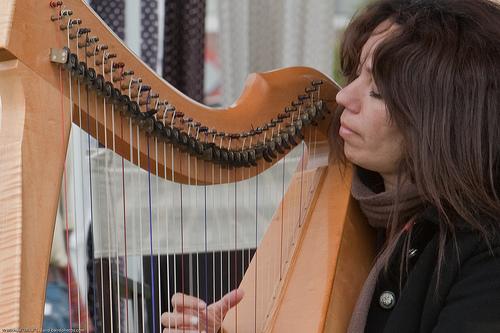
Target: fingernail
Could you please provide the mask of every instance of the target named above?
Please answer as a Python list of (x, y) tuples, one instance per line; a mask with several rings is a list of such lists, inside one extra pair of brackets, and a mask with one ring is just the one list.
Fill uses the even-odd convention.
[(199, 320), (198, 321), (198, 317), (194, 316), (192, 316), (190, 320), (191, 324), (193, 325), (197, 325)]
[(206, 303), (200, 300), (198, 303), (199, 308), (205, 308), (207, 306)]

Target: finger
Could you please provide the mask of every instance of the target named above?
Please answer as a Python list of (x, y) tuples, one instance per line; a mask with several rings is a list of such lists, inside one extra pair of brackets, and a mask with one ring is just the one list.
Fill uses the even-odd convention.
[(188, 295), (181, 293), (177, 293), (172, 296), (172, 300), (171, 301), (173, 306), (176, 311), (182, 312), (184, 308), (197, 309), (205, 309), (207, 304), (198, 298)]
[(161, 322), (165, 327), (170, 328), (178, 328), (197, 329), (198, 327), (199, 320), (198, 316), (190, 314), (165, 312), (161, 316)]
[(185, 308), (180, 307), (182, 308), (174, 308), (174, 313), (186, 314), (193, 315), (198, 315), (198, 317), (200, 313), (205, 312), (205, 308), (197, 308), (199, 309), (194, 308), (190, 308), (184, 307)]
[(233, 307), (237, 305), (244, 297), (244, 291), (241, 289), (235, 289), (225, 295), (218, 301), (214, 303), (209, 306), (210, 310), (217, 314), (220, 313), (224, 317), (227, 312)]

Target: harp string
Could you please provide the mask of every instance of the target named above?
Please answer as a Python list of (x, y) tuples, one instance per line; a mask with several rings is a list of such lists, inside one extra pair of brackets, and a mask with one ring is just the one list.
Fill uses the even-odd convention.
[[(255, 253), (255, 272), (254, 276), (255, 286), (254, 291), (255, 289), (254, 302), (254, 333), (258, 332), (257, 331), (257, 310), (258, 292), (257, 294), (258, 286), (258, 270), (259, 266), (258, 261), (258, 250)], [(258, 244), (258, 205), (259, 199), (258, 201), (259, 185), (259, 174), (257, 171), (256, 175), (255, 180), (255, 247), (257, 250)], [(255, 168), (258, 169), (257, 165)]]
[[(112, 177), (109, 176), (109, 172), (104, 172), (105, 176), (105, 181), (106, 197), (104, 210), (105, 208), (106, 212), (107, 238), (108, 246), (112, 245), (111, 240), (112, 220), (114, 220), (112, 214), (114, 210), (110, 192), (112, 189)], [(113, 279), (112, 262), (113, 256), (110, 248), (109, 255), (107, 259), (108, 279), (108, 284), (109, 292), (108, 296), (109, 300), (110, 328), (110, 332), (115, 332), (114, 325), (113, 296)], [(106, 99), (102, 97), (102, 103), (104, 127), (104, 146), (100, 152), (106, 154), (109, 148), (107, 130), (107, 106)], [(106, 74), (105, 69), (107, 51), (102, 51), (102, 74), (104, 78)], [(106, 156), (101, 163), (102, 167), (100, 170), (109, 170), (110, 166), (109, 160)], [(98, 93), (95, 94), (96, 104), (96, 128), (98, 124), (97, 120), (98, 118), (97, 114), (98, 110), (97, 106), (99, 98)], [(97, 143), (98, 147), (99, 143)]]
[(279, 274), (279, 278), (280, 282), (282, 280), (283, 266), (283, 250), (284, 244), (283, 240), (285, 212), (285, 204), (286, 206), (285, 197), (285, 173), (286, 155), (283, 159), (282, 168), (282, 191), (281, 196), (282, 194), (281, 215), (281, 220), (280, 241), (280, 252), (279, 265), (280, 269)]
[[(149, 222), (149, 226), (150, 236), (149, 234), (150, 242), (150, 267), (152, 295), (152, 313), (154, 314), (156, 313), (155, 298), (154, 268), (155, 261), (154, 263), (153, 248), (153, 237), (152, 214), (152, 205), (151, 182), (151, 176), (150, 153), (150, 138), (147, 134), (147, 152), (148, 174), (148, 190)], [(153, 328), (153, 332), (156, 332), (156, 320), (152, 320)]]
[[(228, 289), (227, 293), (231, 291), (231, 274), (233, 271), (233, 278), (236, 283), (236, 276), (234, 270), (236, 266), (237, 250), (236, 245), (234, 249), (233, 263), (231, 266), (231, 246), (228, 246), (227, 256), (228, 260)], [(233, 207), (229, 208), (233, 210), (233, 227), (234, 245), (236, 241), (237, 212), (237, 183), (235, 180), (234, 185), (232, 198), (233, 196), (234, 203)], [(227, 173), (227, 187), (229, 196), (231, 196), (231, 186), (229, 182), (230, 180), (230, 175), (231, 171), (235, 172), (235, 169), (228, 168)], [(231, 148), (232, 141), (232, 137), (229, 136), (228, 148)], [(235, 318), (235, 324), (237, 321), (237, 315)]]
[[(73, 140), (72, 139), (75, 135), (72, 129), (73, 119), (73, 104), (74, 98), (73, 91), (72, 78), (70, 77), (71, 73), (68, 73), (69, 86), (70, 102), (69, 112), (70, 118), (70, 134), (68, 147), (70, 147), (69, 151), (70, 159), (72, 167), (71, 174), (71, 178), (73, 182), (72, 191), (72, 201), (73, 215), (75, 238), (76, 262), (76, 281), (78, 281), (78, 277), (80, 276), (79, 261), (80, 256), (79, 251), (79, 235), (78, 231), (80, 224), (77, 218), (76, 205), (77, 200), (76, 197), (76, 184), (74, 184), (76, 180), (76, 164), (74, 150), (72, 147)], [(81, 321), (81, 312), (80, 301), (81, 297), (80, 293), (80, 289), (77, 283), (77, 306), (78, 326), (79, 330), (82, 326)], [(86, 314), (86, 329), (88, 332), (88, 317)], [(77, 32), (76, 44), (78, 47), (79, 39), (79, 35)], [(79, 56), (79, 51), (77, 46), (76, 51), (77, 59)], [(83, 227), (85, 226), (83, 218), (80, 222), (83, 223)]]
[[(274, 291), (272, 287), (275, 283), (276, 277), (279, 273), (281, 267), (280, 262), (276, 262), (276, 257), (273, 257), (274, 262), (271, 261), (271, 266), (265, 268), (265, 271), (269, 272), (265, 280), (266, 291), (265, 295), (271, 295), (265, 300), (263, 299), (264, 302), (263, 311), (264, 309), (263, 316), (266, 316), (270, 311), (271, 303), (271, 299), (274, 298)], [(264, 132), (264, 143), (266, 139), (266, 132)], [(279, 244), (279, 248), (276, 250), (281, 251), (281, 245)], [(268, 196), (266, 193), (266, 197)], [(276, 270), (278, 273), (277, 275)]]
[[(143, 315), (143, 310), (142, 306), (144, 302), (139, 300), (139, 285), (143, 286), (142, 285), (142, 272), (141, 268), (142, 264), (142, 258), (141, 254), (142, 248), (138, 251), (134, 247), (138, 247), (136, 227), (140, 217), (140, 211), (135, 210), (134, 213), (134, 220), (133, 218), (134, 228), (132, 234), (132, 238), (133, 244), (132, 249), (135, 250), (136, 255), (137, 259), (135, 264), (136, 272), (139, 276), (138, 279), (139, 283), (133, 282), (133, 303), (134, 315), (133, 322), (135, 331), (139, 333), (139, 318), (143, 318), (141, 319), (144, 320), (144, 316), (139, 317), (139, 310)], [(133, 147), (134, 143), (133, 126), (132, 120), (133, 119), (129, 118), (129, 131), (130, 153), (130, 159), (131, 165), (133, 165), (134, 159)], [(132, 84), (135, 80), (132, 76), (129, 80), (128, 91), (128, 96), (131, 100), (131, 90)], [(140, 177), (134, 177), (133, 182), (133, 188), (138, 189), (140, 184), (139, 182)], [(139, 215), (137, 218), (135, 215), (137, 212)], [(139, 223), (139, 229), (141, 229), (141, 225)], [(141, 300), (143, 294), (141, 292)], [(141, 230), (139, 231), (142, 236)], [(139, 161), (137, 165), (140, 165)], [(144, 325), (142, 322), (142, 328)], [(138, 307), (141, 306), (141, 309)]]
[[(133, 218), (132, 221), (133, 225), (132, 240), (132, 245), (131, 249), (134, 254), (135, 252), (135, 257), (133, 268), (134, 276), (136, 280), (133, 284), (133, 308), (134, 312), (133, 321), (135, 331), (139, 332), (139, 329), (144, 327), (143, 305), (144, 301), (142, 298), (144, 294), (142, 291), (143, 280), (141, 266), (142, 268), (142, 248), (140, 243), (142, 238), (141, 211), (137, 209), (135, 209), (132, 214)], [(132, 167), (134, 164), (135, 159), (138, 166), (140, 164), (138, 156), (134, 156), (133, 148), (135, 140), (134, 135), (132, 119), (130, 117), (129, 122), (130, 161)], [(140, 188), (142, 177), (137, 176), (132, 178), (132, 188), (138, 191)], [(132, 83), (136, 81), (132, 76), (129, 80), (129, 98), (131, 98)], [(141, 207), (142, 199), (142, 195), (139, 195), (139, 207)], [(137, 150), (141, 146), (136, 142)], [(139, 241), (137, 238), (139, 232)]]
[[(156, 242), (157, 249), (156, 253), (157, 257), (157, 263), (158, 295), (158, 311), (159, 315), (158, 320), (158, 324), (161, 332), (161, 325), (162, 303), (162, 291), (161, 264), (161, 260), (160, 231), (161, 222), (159, 199), (159, 186), (158, 179), (159, 181), (158, 144), (158, 140), (155, 136), (154, 143), (155, 141), (155, 159), (156, 163), (155, 165), (156, 175), (155, 179), (156, 191), (156, 201), (155, 205), (156, 209), (156, 214), (157, 224), (156, 222), (157, 229), (156, 233), (157, 237), (157, 244)], [(154, 119), (158, 120), (156, 114)]]
[[(67, 157), (66, 155), (64, 161), (63, 176), (63, 192), (64, 198), (62, 198), (64, 201), (65, 226), (66, 252), (68, 259), (66, 270), (67, 270), (68, 299), (69, 320), (70, 328), (72, 330), (72, 314), (71, 293), (72, 291), (70, 287), (71, 286), (70, 273), (70, 261), (69, 238), (68, 208), (67, 201)], [(62, 140), (64, 143), (64, 109), (62, 103), (61, 104), (62, 130)], [(69, 79), (69, 89), (70, 105), (69, 109), (71, 114), (72, 101), (71, 80), (71, 76)], [(60, 68), (60, 77), (61, 95), (62, 97), (64, 92), (63, 87), (62, 68)], [(68, 35), (68, 47), (70, 47), (69, 40), (69, 32)]]
[[(197, 289), (196, 287), (197, 293), (197, 297), (200, 298), (200, 261), (199, 254), (200, 252), (197, 248), (195, 252), (196, 254), (196, 273)], [(198, 185), (199, 172), (198, 168), (198, 164), (196, 160), (196, 158), (193, 158), (195, 173), (195, 198), (197, 209), (198, 211), (198, 194), (199, 190), (203, 190)], [(198, 330), (200, 330), (200, 326), (203, 320), (200, 316), (200, 309), (198, 306), (197, 311), (197, 317), (199, 318), (198, 323)], [(198, 139), (198, 128), (194, 136)], [(190, 161), (192, 157), (189, 157)], [(190, 126), (193, 127), (193, 125)], [(204, 228), (203, 225), (202, 228)], [(203, 203), (204, 205), (204, 200)]]
[[(170, 276), (170, 256), (167, 250), (166, 260), (167, 284), (167, 311), (171, 311), (170, 297), (171, 293)], [(168, 206), (169, 205), (165, 204), (165, 213), (166, 235), (166, 243), (167, 249), (170, 249), (169, 242), (170, 235), (169, 232), (169, 217)], [(167, 179), (167, 170), (166, 165), (167, 165), (166, 161), (167, 151), (167, 147), (166, 142), (163, 142), (164, 168), (164, 174)], [(164, 110), (163, 120), (163, 124), (166, 125), (166, 114), (167, 114), (166, 110), (168, 107), (168, 103)], [(169, 316), (168, 330), (170, 333), (170, 318)], [(161, 319), (161, 312), (160, 317)]]
[[(201, 318), (205, 320), (205, 327), (209, 328), (208, 321), (208, 280), (208, 252), (207, 229), (208, 226), (207, 221), (207, 186), (206, 181), (203, 186), (203, 190), (204, 200), (203, 198), (204, 206), (204, 244), (205, 256), (204, 254), (205, 262), (204, 272), (205, 276), (205, 298), (207, 306), (205, 308), (205, 318)], [(203, 167), (204, 179), (207, 179), (207, 174), (206, 161), (203, 161)], [(211, 266), (215, 266), (215, 261), (213, 261)], [(205, 134), (205, 141), (207, 141), (207, 134)], [(212, 277), (213, 281), (215, 278), (213, 275)]]
[[(174, 248), (172, 259), (173, 259), (173, 294), (177, 293), (177, 262), (176, 256), (177, 258), (176, 248)], [(172, 182), (175, 182), (175, 158), (174, 145), (171, 145), (171, 176)], [(175, 195), (172, 195), (172, 210), (171, 219), (173, 225), (176, 219), (175, 212)], [(174, 112), (171, 123), (172, 125), (175, 118), (175, 110)], [(169, 318), (169, 330), (170, 332), (171, 323)], [(177, 317), (174, 324), (177, 326)], [(175, 191), (175, 185), (173, 189)], [(175, 228), (174, 231), (175, 234)], [(170, 304), (170, 299), (169, 302)]]
[[(68, 258), (67, 266), (66, 268), (67, 272), (68, 294), (68, 300), (69, 318), (70, 330), (72, 327), (72, 323), (71, 292), (70, 268), (69, 253), (70, 255), (69, 246), (69, 228), (68, 217), (67, 194), (67, 174), (66, 155), (65, 159), (63, 171), (63, 190), (64, 198), (62, 198), (64, 201), (65, 227), (66, 251)], [(64, 109), (62, 101), (62, 97), (64, 92), (63, 89), (62, 68), (60, 68), (59, 73), (61, 100), (61, 112), (62, 124), (61, 129), (63, 148), (64, 146), (64, 123)], [(70, 101), (71, 99), (71, 89), (70, 91)], [(71, 85), (71, 79), (70, 82)]]
[[(185, 280), (185, 273), (184, 240), (184, 207), (183, 203), (184, 191), (184, 187), (182, 183), (179, 184), (180, 196), (180, 230), (181, 248), (180, 246), (181, 252), (181, 290), (183, 294), (183, 305), (184, 303), (184, 295), (186, 291)], [(182, 175), (182, 170), (183, 164), (181, 161), (180, 166), (180, 171)], [(185, 312), (183, 312), (183, 318), (182, 322), (186, 321), (185, 320)], [(190, 174), (187, 178), (189, 179)]]
[[(121, 155), (121, 165), (122, 187), (122, 195), (123, 217), (123, 230), (124, 252), (124, 260), (125, 288), (125, 311), (126, 321), (125, 325), (127, 333), (129, 332), (129, 297), (128, 293), (129, 289), (128, 284), (128, 257), (127, 234), (126, 211), (126, 199), (125, 180), (124, 163), (124, 159)], [(120, 116), (120, 137), (123, 138), (123, 116)], [(120, 74), (120, 78), (119, 83), (121, 86), (122, 80), (123, 68)]]
[[(213, 253), (212, 258), (213, 262), (212, 273), (213, 280), (212, 284), (213, 288), (212, 294), (213, 294), (212, 300), (214, 301), (217, 299), (216, 284), (217, 279), (216, 278), (217, 271), (216, 263), (217, 249), (213, 247)], [(215, 193), (214, 195), (215, 187), (211, 185), (211, 199), (212, 207), (211, 211), (213, 216), (215, 209)], [(215, 167), (213, 163), (211, 165), (211, 175), (212, 183), (215, 184)], [(219, 223), (212, 215), (213, 224), (217, 223), (217, 227)], [(219, 245), (221, 242), (221, 235), (222, 234), (218, 233), (218, 237)], [(211, 139), (213, 144), (215, 138), (215, 134), (213, 134)], [(214, 321), (214, 332), (216, 328)], [(220, 177), (219, 180), (220, 182)]]
[[(198, 295), (200, 295), (200, 283), (202, 284), (205, 282), (205, 291), (206, 289), (206, 281), (207, 277), (204, 275), (205, 280), (200, 282), (200, 261), (199, 255), (200, 251), (196, 251), (197, 261), (197, 265), (196, 274), (198, 286), (197, 287), (197, 291)], [(200, 175), (199, 174), (198, 164), (196, 158), (194, 158), (195, 170), (195, 184), (197, 192), (196, 201), (198, 204), (198, 192), (204, 193), (204, 188), (199, 186), (198, 181)], [(206, 219), (203, 213), (203, 224), (201, 228), (203, 229), (204, 239), (206, 234)], [(198, 308), (198, 315), (199, 321), (198, 326), (200, 326), (203, 320), (200, 316), (200, 308)], [(205, 251), (202, 258), (204, 261), (205, 267), (206, 269), (206, 245), (205, 247)], [(200, 208), (204, 211), (206, 210), (205, 204), (206, 200), (202, 200), (202, 205), (204, 205)], [(198, 139), (198, 130), (197, 128), (196, 139)], [(206, 295), (202, 295), (204, 299), (207, 300)], [(198, 296), (199, 299), (201, 296)]]
[[(167, 274), (167, 311), (170, 311), (170, 256), (168, 251), (166, 256), (167, 266), (167, 270), (166, 268)], [(166, 230), (165, 231), (166, 237), (167, 249), (170, 249), (170, 243), (169, 239), (170, 237), (168, 225), (169, 225), (169, 216), (168, 205), (169, 204), (165, 203), (165, 226)], [(167, 144), (163, 141), (163, 171), (166, 179), (167, 177)], [(165, 117), (167, 112), (165, 111), (163, 118), (163, 125), (165, 125)], [(170, 333), (170, 318), (167, 326)]]
[[(139, 226), (140, 236), (139, 234), (140, 250), (139, 252), (140, 256), (140, 274), (141, 296), (142, 325), (142, 331), (144, 332), (146, 329), (146, 317), (145, 308), (146, 304), (145, 291), (144, 262), (142, 254), (144, 249), (143, 242), (143, 222), (141, 208), (143, 207), (142, 194), (139, 197)], [(137, 154), (137, 164), (140, 168), (141, 163), (140, 152), (141, 151), (140, 144), (140, 131), (139, 126), (136, 126)], [(142, 177), (137, 177), (140, 185), (135, 189), (142, 189)], [(142, 83), (138, 87), (138, 92), (140, 92), (142, 88)], [(138, 99), (140, 98), (138, 95)]]
[(298, 227), (299, 229), (302, 225), (302, 214), (303, 210), (302, 207), (304, 191), (304, 165), (305, 161), (304, 160), (305, 146), (302, 142), (301, 149), (302, 147), (301, 159), (300, 184), (299, 202)]
[[(290, 264), (290, 258), (292, 251), (292, 246), (295, 233), (296, 229), (295, 230), (296, 223), (294, 222), (298, 221), (298, 217), (297, 210), (300, 210), (299, 203), (300, 199), (299, 195), (301, 195), (294, 190), (294, 194), (291, 200), (291, 205), (289, 205), (287, 217), (287, 226), (286, 237), (287, 241), (286, 248), (286, 256), (285, 271), (287, 270)], [(292, 177), (294, 180), (297, 178), (300, 171), (297, 166)]]
[[(237, 198), (238, 200), (237, 191), (237, 182), (234, 182), (234, 204), (235, 202), (234, 210), (234, 214), (235, 218), (234, 223), (234, 253), (235, 251), (234, 258), (234, 284), (235, 288), (237, 287), (238, 279), (237, 271), (238, 265), (237, 266), (238, 252), (237, 232), (238, 230), (238, 219)], [(236, 305), (235, 309), (236, 313), (235, 320), (235, 327), (239, 327), (237, 326), (238, 320), (238, 306)], [(236, 178), (236, 168), (233, 169), (234, 175), (235, 180)]]
[[(307, 163), (308, 164), (315, 159), (315, 148), (314, 150), (316, 140), (314, 139), (313, 138), (311, 134), (312, 130), (313, 129), (309, 128), (309, 140), (307, 144), (307, 146), (304, 142), (302, 145), (302, 153), (304, 162), (301, 164), (305, 167), (301, 167), (302, 183), (304, 180), (304, 171), (307, 169), (305, 168), (309, 169), (309, 166), (305, 164)], [(301, 201), (301, 211), (300, 209), (301, 214), (301, 218), (298, 222), (299, 227), (300, 226), (302, 225), (302, 220), (303, 216), (302, 213), (303, 209), (302, 207), (304, 203), (303, 196), (304, 192), (300, 197)], [(310, 177), (306, 177), (306, 187), (309, 191), (309, 189), (311, 185), (311, 181)], [(310, 161), (308, 157), (311, 156), (311, 160)], [(312, 154), (311, 155), (311, 150), (312, 150)], [(308, 156), (304, 154), (308, 154)]]
[[(188, 161), (193, 161), (194, 169), (194, 186), (195, 187), (191, 186), (191, 197), (195, 199), (196, 219), (197, 221), (195, 229), (196, 233), (203, 233), (203, 220), (200, 219), (203, 215), (199, 212), (204, 208), (200, 205), (204, 204), (202, 200), (201, 204), (198, 199), (199, 197), (199, 193), (202, 188), (198, 186), (198, 165), (195, 157), (189, 156)], [(200, 293), (200, 283), (204, 283), (200, 279), (200, 252), (202, 252), (199, 247), (194, 249), (195, 263), (192, 264), (196, 266), (195, 267), (190, 275), (191, 279), (194, 276), (196, 280), (196, 294), (197, 298), (202, 298), (202, 295)], [(197, 307), (197, 317), (199, 318), (197, 326), (199, 332), (202, 323), (202, 319), (200, 316), (200, 309), (201, 308)], [(192, 122), (189, 129), (193, 130), (195, 128)], [(192, 134), (190, 135), (194, 136), (197, 134)], [(203, 246), (203, 243), (200, 245)]]
[[(79, 278), (80, 275), (80, 255), (79, 250), (80, 244), (85, 244), (85, 230), (87, 226), (85, 218), (85, 210), (82, 208), (80, 219), (75, 220), (76, 253), (77, 263), (76, 268), (77, 272), (76, 273)], [(78, 151), (80, 152), (78, 156), (80, 172), (83, 174), (83, 158), (81, 158), (81, 153), (83, 150), (82, 137), (82, 133), (79, 128), (75, 133), (73, 130), (74, 126), (71, 124), (72, 128), (70, 138), (78, 134), (78, 144), (79, 146)], [(81, 111), (82, 99), (81, 84), (78, 80), (78, 117), (81, 125)], [(73, 206), (76, 212), (77, 195), (76, 194), (76, 175), (73, 171), (74, 183), (73, 190), (74, 202)], [(87, 304), (85, 314), (85, 331), (88, 333), (89, 327), (88, 302), (83, 303)], [(85, 196), (83, 189), (83, 184), (78, 186), (81, 190), (80, 194), (83, 207), (86, 207)], [(78, 318), (81, 319), (80, 298), (81, 300), (80, 288), (78, 288)], [(80, 224), (83, 232), (83, 234), (80, 238), (78, 231)], [(77, 163), (74, 159), (73, 161), (76, 170)], [(78, 325), (81, 329), (81, 320)], [(75, 156), (74, 150), (72, 149), (73, 156)], [(86, 295), (87, 288), (84, 289)], [(74, 112), (70, 112), (72, 116)], [(71, 140), (73, 145), (74, 140)], [(71, 122), (73, 125), (73, 120)]]
[(302, 201), (303, 193), (304, 169), (304, 165), (305, 155), (304, 157), (305, 149), (305, 145), (302, 141), (301, 146), (300, 161), (299, 159), (300, 166), (298, 166), (298, 172), (300, 176), (300, 180), (298, 196), (297, 194), (296, 199), (296, 203), (295, 207), (297, 207), (298, 213), (296, 212), (293, 216), (297, 216), (297, 220), (290, 223), (291, 233), (291, 237), (289, 247), (290, 251), (294, 251), (293, 250), (295, 243), (296, 245), (298, 232), (301, 224), (303, 204), (303, 199)]
[[(234, 201), (234, 193), (232, 196), (231, 189), (232, 191), (229, 181), (230, 183), (230, 168), (227, 168), (226, 177), (226, 183), (225, 188), (226, 186), (227, 200), (227, 212), (231, 212), (232, 209), (234, 214), (229, 215), (229, 218), (233, 215), (233, 224), (235, 219), (234, 212), (234, 208), (236, 205), (236, 201), (232, 206), (230, 202), (231, 198), (232, 197)], [(227, 249), (227, 289), (224, 293), (229, 293), (231, 288), (231, 256), (230, 245)], [(228, 236), (228, 246), (229, 244), (230, 242), (230, 238)], [(227, 229), (230, 230), (230, 228)], [(229, 223), (229, 219), (228, 220)]]
[[(223, 250), (221, 246), (220, 251), (220, 291), (219, 299), (221, 299), (224, 293), (223, 284)], [(222, 168), (219, 168), (219, 184), (223, 184), (222, 177)], [(219, 233), (220, 237), (220, 242), (222, 245), (222, 233), (223, 232)], [(214, 208), (216, 207), (215, 200), (215, 195), (214, 198)], [(222, 319), (222, 310), (221, 308), (220, 316)], [(226, 201), (224, 202), (228, 202), (228, 199), (226, 195)], [(222, 145), (222, 140), (220, 145), (221, 147)], [(220, 221), (219, 224), (220, 226)]]
[[(230, 183), (230, 177), (231, 169), (227, 167), (226, 178), (227, 176), (226, 182), (226, 186), (228, 198), (228, 207), (227, 211), (231, 213), (231, 209), (233, 212), (229, 216), (233, 215), (233, 224), (236, 220), (235, 210), (236, 204), (235, 192), (232, 196), (232, 191)], [(232, 270), (231, 259), (230, 234), (228, 238), (227, 259), (227, 288), (226, 293), (229, 293), (231, 289), (231, 282)], [(230, 200), (231, 196), (234, 201), (233, 205), (230, 204)], [(229, 138), (229, 143), (231, 143), (230, 140)], [(230, 229), (228, 227), (228, 232)], [(234, 184), (236, 185), (236, 181)]]
[[(103, 263), (103, 256), (101, 255), (99, 259), (100, 265), (100, 281), (102, 317), (101, 321), (103, 332), (106, 332), (106, 326), (104, 320), (106, 317), (105, 295), (104, 276), (105, 263)], [(93, 107), (95, 111), (95, 129), (96, 127), (95, 153), (98, 157), (102, 153), (99, 142), (100, 132), (99, 134), (98, 113), (98, 98), (97, 93), (93, 93)], [(96, 184), (97, 188), (92, 189), (97, 191), (95, 196), (96, 198), (96, 207), (98, 213), (103, 211), (103, 202), (101, 192), (98, 188), (99, 184)], [(99, 51), (97, 44), (94, 50), (93, 57), (94, 68), (97, 68), (97, 63), (96, 59)], [(96, 163), (96, 171), (103, 170), (103, 165), (104, 161), (99, 159)], [(102, 228), (100, 228), (98, 233), (99, 235), (99, 243), (104, 245), (103, 241)], [(111, 307), (108, 308), (110, 318), (112, 318), (112, 314)], [(110, 274), (108, 274), (108, 282), (111, 286), (110, 279)], [(92, 110), (88, 109), (88, 114), (90, 114)], [(93, 151), (89, 147), (89, 152)], [(112, 300), (109, 295), (108, 299)], [(96, 220), (100, 221), (100, 217)]]
[[(118, 332), (120, 333), (122, 329), (122, 303), (128, 302), (126, 297), (124, 302), (122, 300), (120, 282), (120, 274), (121, 270), (120, 264), (121, 260), (120, 256), (119, 237), (118, 219), (116, 216), (113, 220), (115, 227), (114, 229), (116, 253), (116, 270), (117, 292), (117, 314)], [(112, 133), (112, 151), (115, 152), (116, 151), (115, 116), (115, 112), (114, 103), (111, 103), (111, 111)], [(113, 82), (113, 75), (114, 63), (115, 62), (111, 61), (110, 66), (110, 82)], [(113, 158), (112, 160), (113, 170), (117, 170), (116, 164), (116, 160)], [(118, 212), (118, 207), (113, 207), (112, 212)], [(116, 186), (115, 184), (115, 191), (118, 192)], [(115, 178), (114, 183), (118, 180)], [(124, 199), (122, 196), (122, 202)], [(112, 200), (113, 204), (115, 202)]]
[[(68, 297), (69, 318), (70, 330), (72, 330), (73, 323), (72, 294), (72, 287), (71, 289), (72, 281), (71, 273), (70, 256), (70, 250), (69, 229), (70, 229), (68, 220), (69, 216), (68, 211), (67, 186), (67, 159), (65, 158), (63, 174), (64, 190), (63, 189), (64, 195), (64, 200), (65, 228), (66, 248), (67, 260), (67, 264), (66, 271), (67, 275)], [(64, 130), (64, 113), (63, 111), (62, 116), (63, 132)], [(64, 131), (63, 133), (63, 141), (64, 139)]]
[[(122, 299), (120, 281), (122, 268), (120, 264), (122, 261), (126, 265), (127, 258), (125, 254), (124, 260), (120, 255), (120, 246), (119, 248), (120, 240), (119, 229), (118, 227), (120, 222), (116, 216), (113, 222), (115, 227), (114, 229), (116, 253), (116, 270), (117, 292), (117, 300), (118, 332), (121, 332), (122, 328), (122, 304), (124, 304), (125, 312), (127, 307), (128, 298), (125, 296), (124, 302)], [(115, 115), (114, 103), (111, 103), (112, 138), (112, 151), (115, 152), (116, 150)], [(125, 207), (125, 199), (123, 173), (123, 160), (122, 163), (122, 181), (120, 187), (122, 191), (122, 207)], [(114, 62), (111, 60), (110, 69), (110, 82), (114, 82), (113, 72), (114, 68)], [(114, 157), (112, 160), (113, 167), (113, 171), (118, 169)], [(127, 294), (127, 282), (125, 278), (125, 294)], [(124, 243), (124, 251), (126, 254), (126, 240)], [(118, 183), (115, 187), (116, 194), (119, 191), (117, 187)], [(129, 320), (126, 312), (125, 316), (125, 320)], [(117, 213), (118, 207), (112, 211)], [(125, 210), (123, 218), (125, 221)], [(123, 131), (121, 129), (120, 134), (122, 135)], [(119, 180), (115, 178), (115, 183)], [(124, 229), (125, 231), (125, 224)]]
[[(87, 113), (86, 121), (87, 133), (87, 143), (89, 174), (88, 184), (89, 188), (90, 223), (94, 245), (96, 242), (95, 226), (94, 211), (93, 195), (92, 180), (92, 172), (91, 149), (90, 122), (90, 103), (89, 88), (86, 84), (85, 89), (85, 102)], [(93, 287), (93, 297), (94, 301), (93, 308), (94, 327), (97, 331), (98, 327), (97, 317), (98, 318), (96, 305), (97, 301), (97, 292), (95, 287)], [(97, 279), (95, 263), (93, 261), (92, 268), (94, 283)], [(80, 124), (82, 124), (81, 106), (79, 109), (79, 116)], [(88, 57), (84, 56), (86, 66), (88, 66)], [(80, 89), (80, 84), (78, 85), (79, 93), (79, 100), (81, 96)], [(85, 46), (85, 54), (88, 51), (87, 46)], [(95, 62), (95, 50), (94, 52), (94, 64)], [(102, 282), (101, 284), (101, 295), (102, 293)], [(101, 307), (103, 312), (105, 310)], [(78, 105), (81, 105), (80, 101)], [(102, 278), (98, 279), (102, 281)]]
[[(194, 271), (194, 267), (197, 263), (198, 256), (196, 254), (197, 253), (196, 248), (187, 252), (188, 259), (187, 264), (188, 292), (189, 296), (194, 294), (194, 283), (193, 279)], [(193, 193), (197, 190), (193, 189), (192, 182), (191, 155), (187, 152), (185, 152), (184, 155), (187, 162), (187, 172), (188, 178), (187, 195), (188, 203), (192, 202)], [(191, 125), (192, 124), (188, 123), (188, 131), (187, 135), (189, 136), (191, 129)], [(187, 211), (187, 220), (185, 215), (183, 219), (186, 219), (188, 222), (191, 217)], [(198, 203), (195, 200), (195, 207), (191, 207), (188, 205), (192, 210), (197, 208)], [(193, 255), (196, 255), (196, 261), (197, 262), (193, 262)], [(199, 293), (197, 288), (196, 292), (196, 296), (199, 297)], [(183, 124), (186, 123), (182, 117), (181, 119)], [(199, 316), (199, 309), (197, 309), (198, 318)], [(198, 286), (198, 279), (195, 280)], [(186, 293), (186, 290), (183, 290), (183, 293)], [(183, 236), (185, 233), (183, 229)], [(198, 228), (195, 226), (195, 230)], [(199, 321), (198, 323), (198, 329), (199, 327)]]

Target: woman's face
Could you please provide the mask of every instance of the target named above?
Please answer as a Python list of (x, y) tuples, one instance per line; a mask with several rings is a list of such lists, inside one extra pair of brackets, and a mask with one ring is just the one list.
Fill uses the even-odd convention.
[(337, 102), (345, 108), (341, 116), (341, 125), (339, 134), (344, 141), (344, 153), (349, 161), (366, 169), (378, 172), (383, 176), (391, 176), (396, 174), (398, 163), (402, 155), (402, 135), (395, 123), (390, 121), (389, 115), (384, 100), (380, 97), (371, 73), (373, 52), (379, 43), (394, 30), (395, 26), (386, 21), (380, 24), (365, 44), (362, 50), (360, 65), (358, 69), (358, 77), (338, 93), (336, 97)]

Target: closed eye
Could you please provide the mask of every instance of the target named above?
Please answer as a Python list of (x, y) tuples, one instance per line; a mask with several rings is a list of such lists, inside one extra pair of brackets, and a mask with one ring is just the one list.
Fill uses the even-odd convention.
[(372, 90), (370, 92), (370, 96), (377, 99), (382, 99), (382, 95)]

